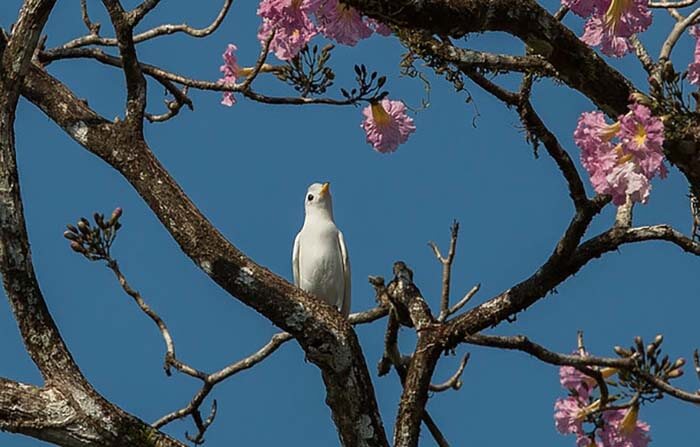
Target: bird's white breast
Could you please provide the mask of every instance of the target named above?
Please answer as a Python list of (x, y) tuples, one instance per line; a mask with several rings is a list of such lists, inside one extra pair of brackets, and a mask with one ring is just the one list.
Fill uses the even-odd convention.
[(340, 307), (344, 296), (344, 277), (342, 257), (339, 244), (338, 229), (332, 221), (324, 221), (311, 223), (307, 221), (302, 228), (299, 237), (300, 248), (299, 253), (299, 273), (300, 287), (328, 303)]

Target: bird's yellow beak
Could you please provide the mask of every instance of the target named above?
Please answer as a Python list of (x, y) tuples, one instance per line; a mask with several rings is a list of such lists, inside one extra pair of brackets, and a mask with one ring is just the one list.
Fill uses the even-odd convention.
[(325, 183), (324, 182), (320, 190), (320, 195), (323, 196), (327, 194), (329, 190), (330, 186), (330, 183), (328, 182)]

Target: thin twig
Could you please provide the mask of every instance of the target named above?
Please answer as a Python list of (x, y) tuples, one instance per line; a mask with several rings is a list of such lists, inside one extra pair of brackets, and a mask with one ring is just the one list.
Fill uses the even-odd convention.
[(475, 294), (479, 291), (481, 284), (476, 284), (460, 301), (450, 308), (447, 314), (448, 317), (459, 311), (460, 309), (470, 301)]
[(440, 384), (430, 384), (429, 389), (434, 392), (440, 392), (445, 391), (449, 389), (459, 390), (463, 384), (461, 378), (463, 372), (468, 362), (470, 357), (470, 353), (466, 353), (463, 357), (458, 368), (454, 374), (450, 378), (444, 382)]
[[(177, 33), (184, 33), (192, 37), (199, 38), (205, 37), (216, 31), (226, 16), (234, 0), (225, 0), (223, 5), (216, 17), (211, 24), (204, 28), (195, 28), (185, 24), (164, 24), (135, 35), (133, 39), (135, 43), (139, 43), (161, 36)], [(106, 46), (117, 46), (118, 42), (116, 38), (104, 38), (92, 33), (89, 35), (80, 37), (72, 40), (59, 47), (64, 49), (84, 47), (89, 45)]]
[(652, 1), (647, 4), (651, 8), (661, 8), (670, 9), (681, 8), (693, 5), (698, 1), (696, 0), (681, 0), (677, 1)]
[(240, 87), (242, 91), (247, 91), (250, 87), (253, 82), (260, 72), (266, 60), (269, 53), (270, 46), (276, 32), (277, 31), (273, 29), (269, 36), (268, 36), (263, 44), (261, 51), (259, 55), (252, 71), (248, 77), (243, 82)]
[(438, 321), (443, 322), (449, 315), (449, 302), (451, 275), (452, 264), (454, 259), (459, 229), (459, 224), (455, 219), (451, 225), (450, 232), (451, 232), (450, 243), (447, 256), (443, 257), (439, 249), (435, 243), (431, 241), (428, 244), (432, 249), (437, 259), (442, 265), (442, 286), (440, 308), (440, 313), (438, 317)]
[(533, 342), (523, 335), (513, 336), (500, 336), (477, 334), (468, 336), (463, 340), (469, 344), (515, 350), (519, 350), (527, 353), (546, 363), (562, 366), (587, 367), (595, 366), (602, 367), (625, 368), (629, 369), (634, 366), (635, 362), (634, 358), (630, 357), (626, 358), (614, 358), (565, 354), (553, 352), (538, 344)]
[(120, 269), (117, 261), (111, 258), (107, 258), (106, 265), (116, 276), (120, 285), (126, 294), (130, 296), (144, 313), (155, 323), (159, 330), (166, 346), (166, 352), (164, 366), (167, 374), (170, 375), (169, 368), (174, 367), (179, 371), (185, 374), (201, 379), (205, 378), (206, 374), (178, 360), (175, 353), (175, 348), (173, 339), (165, 323), (159, 315), (147, 304), (138, 291), (134, 290), (129, 284)]

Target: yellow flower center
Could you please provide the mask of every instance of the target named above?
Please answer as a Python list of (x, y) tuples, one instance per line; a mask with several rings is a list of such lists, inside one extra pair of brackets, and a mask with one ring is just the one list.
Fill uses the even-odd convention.
[(633, 158), (633, 154), (626, 154), (624, 153), (622, 148), (622, 144), (620, 142), (614, 149), (618, 157), (617, 164), (621, 165), (629, 161)]
[(645, 127), (639, 123), (637, 123), (636, 132), (634, 137), (634, 141), (637, 145), (639, 147), (643, 146), (645, 144), (647, 137), (647, 133)]
[(385, 110), (380, 102), (376, 102), (371, 104), (371, 110), (373, 118), (375, 122), (378, 126), (384, 126), (392, 122), (392, 118)]
[(619, 120), (614, 123), (604, 127), (600, 133), (600, 137), (605, 141), (611, 141), (620, 130), (621, 126)]
[(605, 25), (611, 28), (614, 33), (621, 20), (622, 15), (628, 10), (632, 4), (633, 0), (612, 0), (606, 12), (604, 17), (605, 21)]

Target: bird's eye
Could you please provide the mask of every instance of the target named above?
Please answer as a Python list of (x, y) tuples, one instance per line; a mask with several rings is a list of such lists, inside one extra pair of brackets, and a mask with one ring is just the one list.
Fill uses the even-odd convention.
[(311, 194), (310, 193), (307, 197), (308, 202), (309, 201), (312, 201), (314, 198), (315, 197)]

